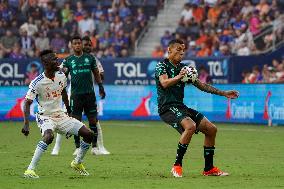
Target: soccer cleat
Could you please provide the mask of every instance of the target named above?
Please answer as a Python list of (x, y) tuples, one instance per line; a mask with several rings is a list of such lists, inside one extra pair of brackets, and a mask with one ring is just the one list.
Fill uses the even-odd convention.
[(207, 171), (203, 171), (203, 175), (206, 176), (227, 176), (230, 174), (222, 171), (217, 167), (213, 167), (211, 170)]
[(40, 177), (34, 172), (36, 171), (33, 170), (26, 170), (24, 173), (24, 177), (27, 178), (31, 178), (36, 179)]
[(172, 168), (171, 173), (172, 173), (174, 177), (178, 178), (182, 177), (182, 166), (178, 165), (174, 165)]
[(76, 156), (78, 154), (79, 150), (79, 148), (76, 148), (73, 154), (73, 156)]
[(84, 176), (88, 176), (89, 174), (86, 170), (82, 163), (75, 163), (74, 159), (71, 163), (71, 167), (76, 171), (80, 173), (80, 174)]
[(96, 155), (107, 155), (111, 153), (109, 152), (104, 148), (101, 148), (96, 147), (92, 148), (91, 153), (91, 154)]
[(51, 155), (57, 156), (58, 154), (59, 156), (59, 150), (54, 148), (53, 149), (51, 153)]

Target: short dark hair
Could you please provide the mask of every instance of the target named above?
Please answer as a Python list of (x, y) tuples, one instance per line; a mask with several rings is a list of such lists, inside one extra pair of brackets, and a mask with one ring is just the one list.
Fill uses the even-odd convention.
[(74, 36), (71, 38), (71, 42), (73, 42), (73, 40), (77, 40), (78, 39), (82, 41), (82, 38), (79, 36)]
[(185, 44), (183, 40), (178, 39), (174, 39), (170, 41), (168, 45), (169, 46), (173, 45), (174, 44)]
[(90, 37), (88, 36), (84, 36), (82, 39), (82, 41), (91, 41)]
[(52, 53), (53, 53), (53, 51), (49, 49), (45, 50), (44, 50), (40, 52), (40, 58), (41, 58), (46, 55)]

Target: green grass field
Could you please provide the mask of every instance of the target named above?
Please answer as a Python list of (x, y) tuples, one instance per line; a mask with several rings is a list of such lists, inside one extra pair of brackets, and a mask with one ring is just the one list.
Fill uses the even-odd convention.
[(26, 189), (64, 188), (81, 189), (94, 188), (101, 189), (106, 188), (123, 189), (146, 188), (168, 188), (172, 189), (179, 188), (183, 189), (212, 188), (253, 188), (257, 189), (284, 188), (284, 127), (274, 127), (218, 124), (218, 132), (215, 156), (215, 165), (231, 173), (230, 177), (205, 177), (200, 174), (203, 168), (203, 135), (199, 134), (194, 136), (184, 160), (184, 177), (176, 179), (171, 176), (170, 169), (174, 160), (179, 134), (161, 122), (110, 121), (101, 123), (104, 133), (105, 146), (113, 154), (106, 156), (94, 156), (88, 153), (85, 160), (86, 167), (90, 173), (89, 177), (80, 176), (69, 167), (74, 149), (73, 139), (63, 140), (60, 156), (50, 156), (53, 145), (49, 147), (48, 151), (44, 154), (37, 169), (40, 179), (32, 180), (23, 178), (22, 176), (31, 159), (36, 145), (40, 137), (39, 129), (32, 123), (31, 135), (27, 138), (20, 133), (22, 122), (0, 122), (0, 189)]

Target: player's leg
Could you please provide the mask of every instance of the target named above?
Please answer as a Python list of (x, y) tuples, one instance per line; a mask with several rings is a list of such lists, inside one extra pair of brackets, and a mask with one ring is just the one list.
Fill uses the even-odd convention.
[[(70, 105), (72, 112), (72, 117), (80, 121), (82, 120), (83, 104), (85, 99), (84, 98), (82, 95), (72, 94), (70, 97)], [(75, 147), (76, 148), (73, 154), (73, 155), (77, 155), (80, 145), (80, 137), (78, 135), (74, 135), (74, 139)]]
[(37, 122), (40, 128), (41, 128), (42, 136), (43, 136), (41, 141), (39, 141), (35, 150), (34, 154), (30, 163), (27, 169), (24, 174), (25, 177), (28, 178), (39, 178), (39, 176), (35, 173), (34, 169), (35, 171), (36, 166), (40, 159), (42, 155), (47, 149), (48, 145), (52, 143), (54, 137), (53, 132), (53, 125), (52, 121), (48, 119), (43, 117), (37, 116)]
[(208, 176), (225, 176), (229, 175), (229, 174), (222, 171), (216, 167), (214, 167), (213, 159), (214, 159), (215, 144), (215, 140), (217, 132), (217, 127), (212, 123), (205, 117), (201, 120), (199, 127), (197, 128), (205, 135), (204, 144), (204, 154), (205, 164), (204, 168), (203, 175)]
[(182, 177), (182, 162), (184, 155), (186, 152), (189, 144), (194, 133), (196, 129), (196, 125), (194, 121), (187, 115), (186, 109), (182, 108), (172, 107), (167, 111), (160, 115), (163, 121), (164, 121), (170, 125), (178, 131), (181, 135), (178, 145), (177, 149), (176, 158), (174, 165), (172, 169), (172, 173), (174, 177)]
[(57, 134), (54, 147), (51, 153), (51, 155), (58, 155), (59, 153), (60, 148), (63, 136), (62, 135), (57, 133)]
[(98, 134), (97, 125), (97, 109), (96, 98), (95, 93), (90, 93), (92, 94), (87, 94), (85, 97), (86, 100), (84, 102), (84, 111), (88, 119), (89, 123), (89, 127), (94, 133), (94, 137), (92, 143), (92, 154), (96, 155), (99, 153), (99, 149), (97, 147), (97, 138)]
[(99, 120), (97, 122), (97, 128), (98, 132), (97, 143), (98, 148), (101, 154), (106, 155), (110, 154), (110, 152), (104, 147), (103, 140), (103, 135)]
[(65, 114), (62, 114), (61, 119), (61, 120), (58, 124), (58, 131), (62, 133), (66, 133), (68, 135), (77, 135), (83, 137), (83, 140), (80, 141), (80, 147), (78, 148), (78, 152), (75, 158), (71, 163), (71, 167), (82, 175), (86, 175), (85, 176), (89, 175), (82, 163), (85, 155), (89, 148), (90, 148), (94, 135), (94, 133), (81, 122), (74, 118), (70, 117)]

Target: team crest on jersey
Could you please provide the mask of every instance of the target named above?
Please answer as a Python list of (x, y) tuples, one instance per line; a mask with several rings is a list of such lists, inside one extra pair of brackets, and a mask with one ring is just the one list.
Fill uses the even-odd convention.
[(87, 63), (89, 63), (89, 59), (87, 58), (86, 57), (84, 61)]

